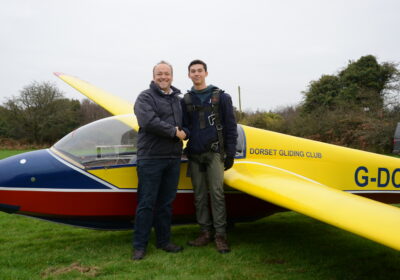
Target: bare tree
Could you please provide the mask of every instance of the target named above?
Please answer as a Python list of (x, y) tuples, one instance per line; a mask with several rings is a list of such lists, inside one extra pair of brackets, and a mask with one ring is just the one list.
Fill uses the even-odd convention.
[(81, 101), (80, 111), (81, 119), (81, 125), (83, 125), (99, 119), (111, 116), (111, 114), (107, 111), (95, 103), (89, 100), (89, 99), (85, 99)]

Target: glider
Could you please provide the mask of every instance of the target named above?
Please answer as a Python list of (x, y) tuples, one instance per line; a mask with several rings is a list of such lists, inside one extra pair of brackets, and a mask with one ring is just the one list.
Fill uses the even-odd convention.
[[(225, 172), (226, 198), (229, 221), (243, 221), (254, 220), (278, 211), (292, 210), (364, 237), (400, 251), (400, 209), (384, 203), (400, 203), (400, 159), (319, 142), (242, 125), (238, 125), (238, 141), (234, 167)], [(75, 77), (59, 73), (54, 73), (61, 79), (113, 114), (114, 116), (91, 123), (72, 132), (60, 140), (52, 148), (17, 155), (0, 161), (0, 210), (62, 223), (100, 229), (131, 229), (135, 211), (137, 186), (135, 144), (138, 126), (133, 110), (133, 105)], [(195, 215), (190, 178), (186, 177), (187, 160), (183, 158), (177, 197), (174, 203), (173, 218), (175, 223), (195, 222)]]

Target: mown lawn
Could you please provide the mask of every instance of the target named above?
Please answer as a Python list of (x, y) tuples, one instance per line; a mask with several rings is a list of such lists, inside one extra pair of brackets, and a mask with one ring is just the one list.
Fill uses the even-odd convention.
[[(0, 279), (160, 279), (386, 279), (400, 279), (400, 256), (399, 252), (293, 212), (286, 212), (267, 217), (257, 222), (237, 224), (229, 233), (229, 238), (232, 248), (232, 253), (222, 255), (216, 252), (213, 245), (202, 248), (194, 248), (186, 246), (182, 253), (169, 254), (154, 248), (154, 235), (151, 241), (146, 259), (138, 262), (130, 261), (132, 231), (97, 231), (72, 227), (4, 213), (0, 213)], [(197, 233), (197, 227), (193, 225), (173, 227), (174, 242), (183, 244)]]
[[(233, 252), (223, 255), (219, 254), (212, 245), (202, 248), (194, 248), (186, 246), (183, 252), (176, 254), (169, 254), (155, 248), (153, 235), (146, 259), (138, 262), (130, 261), (132, 231), (97, 231), (56, 224), (22, 216), (0, 213), (0, 280), (34, 279), (194, 279), (336, 279), (400, 279), (400, 253), (394, 250), (294, 212), (279, 213), (252, 223), (241, 223), (229, 230), (229, 238)], [(173, 226), (173, 240), (177, 243), (183, 245), (197, 234), (198, 227), (194, 225)]]
[(0, 150), (0, 159), (1, 159), (14, 155), (25, 152), (32, 151), (30, 150)]

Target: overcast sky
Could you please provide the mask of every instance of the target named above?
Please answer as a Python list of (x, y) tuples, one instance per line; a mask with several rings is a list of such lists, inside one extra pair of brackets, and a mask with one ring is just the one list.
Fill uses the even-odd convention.
[(302, 100), (302, 91), (306, 90), (310, 81), (319, 79), (322, 74), (335, 74), (350, 61), (371, 53), (380, 61), (400, 62), (400, 0), (338, 0), (295, 0), (291, 1), (247, 0), (238, 1), (202, 0), (148, 0), (144, 1), (124, 0), (70, 0), (66, 1), (48, 0), (0, 0), (0, 105), (8, 98), (18, 95), (20, 90), (34, 81), (40, 82), (51, 81), (70, 98), (83, 99), (81, 95), (56, 77), (52, 72), (61, 72), (78, 77), (114, 94), (133, 102), (141, 91), (147, 88), (152, 78), (152, 68), (159, 60), (166, 60), (174, 66), (174, 85), (184, 92), (191, 87), (191, 82), (187, 77), (187, 65), (191, 60), (199, 58), (209, 64), (207, 83), (216, 85), (231, 94), (235, 106), (239, 106), (237, 89), (240, 84), (242, 95), (242, 109), (273, 110), (280, 107), (297, 104)]

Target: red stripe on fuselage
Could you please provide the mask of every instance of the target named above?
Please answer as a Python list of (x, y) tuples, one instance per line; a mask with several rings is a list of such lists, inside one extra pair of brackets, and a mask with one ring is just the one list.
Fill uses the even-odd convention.
[[(18, 213), (34, 216), (51, 217), (106, 217), (126, 217), (131, 220), (135, 213), (137, 201), (137, 192), (65, 192), (10, 190), (0, 190), (0, 203), (9, 205), (20, 206)], [(273, 210), (275, 211), (276, 207), (266, 202), (242, 193), (226, 193), (226, 201), (228, 218), (240, 218), (261, 217), (268, 214)], [(176, 199), (173, 205), (173, 215), (178, 218), (183, 217), (195, 216), (193, 193), (177, 193)]]

